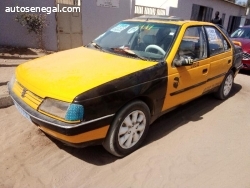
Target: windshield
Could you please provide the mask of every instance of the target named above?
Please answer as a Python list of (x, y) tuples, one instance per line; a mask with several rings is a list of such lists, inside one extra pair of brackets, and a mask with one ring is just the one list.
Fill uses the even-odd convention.
[(236, 31), (231, 34), (231, 38), (243, 38), (250, 39), (250, 28), (238, 28)]
[(129, 56), (133, 54), (134, 56), (142, 59), (153, 60), (162, 60), (170, 49), (175, 38), (179, 26), (171, 24), (167, 24), (144, 22), (120, 22), (98, 37), (91, 43), (105, 51), (127, 55)]

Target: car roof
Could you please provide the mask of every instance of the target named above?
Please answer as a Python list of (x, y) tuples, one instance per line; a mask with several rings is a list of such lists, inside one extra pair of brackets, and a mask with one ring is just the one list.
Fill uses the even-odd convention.
[(188, 23), (196, 25), (215, 25), (213, 24), (208, 22), (204, 22), (191, 20), (185, 20), (181, 18), (175, 16), (155, 15), (143, 15), (141, 16), (126, 20), (124, 21), (138, 21), (142, 22), (147, 21), (161, 23), (167, 23), (171, 24), (182, 25), (186, 23)]

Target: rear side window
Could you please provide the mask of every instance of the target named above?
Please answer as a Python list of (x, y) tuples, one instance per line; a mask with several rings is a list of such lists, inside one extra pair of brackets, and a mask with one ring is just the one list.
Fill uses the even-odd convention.
[(210, 56), (214, 56), (214, 55), (222, 53), (231, 49), (231, 47), (227, 40), (225, 38), (221, 33), (221, 32), (214, 27), (208, 26), (205, 27), (206, 33), (208, 37), (209, 50)]

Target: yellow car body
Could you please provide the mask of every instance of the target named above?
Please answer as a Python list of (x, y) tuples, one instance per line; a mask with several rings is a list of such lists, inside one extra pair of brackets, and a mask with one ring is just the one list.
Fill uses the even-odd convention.
[[(93, 144), (103, 144), (108, 151), (117, 156), (124, 156), (138, 148), (141, 143), (134, 140), (143, 140), (145, 130), (146, 135), (147, 126), (163, 114), (176, 107), (209, 92), (216, 92), (223, 99), (228, 97), (229, 93), (223, 94), (223, 90), (230, 75), (236, 76), (242, 65), (241, 61), (242, 57), (240, 48), (235, 46), (219, 28), (211, 23), (191, 21), (173, 20), (169, 17), (142, 17), (124, 21), (111, 28), (109, 33), (118, 35), (123, 32), (131, 38), (138, 32), (146, 32), (145, 36), (158, 24), (160, 28), (166, 25), (172, 26), (177, 29), (170, 31), (169, 35), (173, 39), (166, 52), (155, 52), (155, 49), (162, 51), (163, 47), (158, 47), (156, 43), (147, 45), (148, 49), (132, 50), (132, 46), (106, 50), (94, 42), (85, 47), (81, 47), (53, 54), (27, 62), (17, 67), (15, 75), (9, 84), (9, 92), (19, 111), (32, 122), (47, 134), (69, 145), (80, 147)], [(122, 125), (116, 123), (123, 118), (125, 123), (126, 117), (134, 112), (143, 114), (137, 119), (145, 118), (146, 123), (142, 133), (130, 127), (134, 134), (138, 134), (131, 138), (131, 145), (122, 142), (120, 137), (113, 136), (118, 132), (122, 132)], [(194, 53), (199, 58), (193, 58), (185, 54), (181, 59), (181, 50), (187, 48), (198, 51)], [(139, 52), (155, 59), (145, 58), (138, 55)], [(212, 46), (221, 50), (213, 55)], [(142, 38), (134, 38), (136, 46)], [(139, 26), (129, 26), (136, 23), (144, 23)], [(148, 52), (152, 46), (154, 52)], [(96, 41), (101, 41), (102, 34)], [(128, 106), (136, 101), (136, 105)], [(135, 109), (131, 113), (128, 109)], [(119, 144), (112, 145), (114, 141)], [(137, 110), (135, 106), (140, 106)]]

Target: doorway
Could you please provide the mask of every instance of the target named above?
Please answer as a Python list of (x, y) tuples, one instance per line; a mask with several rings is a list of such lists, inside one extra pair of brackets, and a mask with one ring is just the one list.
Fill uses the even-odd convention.
[(229, 19), (227, 30), (228, 33), (230, 34), (237, 29), (240, 25), (241, 21), (241, 17), (237, 16), (230, 16)]
[[(57, 15), (57, 25), (58, 45), (58, 50), (60, 51), (70, 49), (81, 46), (83, 45), (82, 34), (82, 15), (81, 11), (79, 12), (58, 12)], [(80, 4), (74, 0), (73, 2), (72, 0), (72, 4), (66, 4), (58, 3), (60, 8), (65, 7), (70, 7), (72, 8), (78, 6), (79, 6), (80, 9), (82, 7), (78, 5)]]
[(194, 3), (192, 7), (191, 20), (202, 21), (210, 22), (212, 17), (213, 8), (208, 7), (195, 4)]

